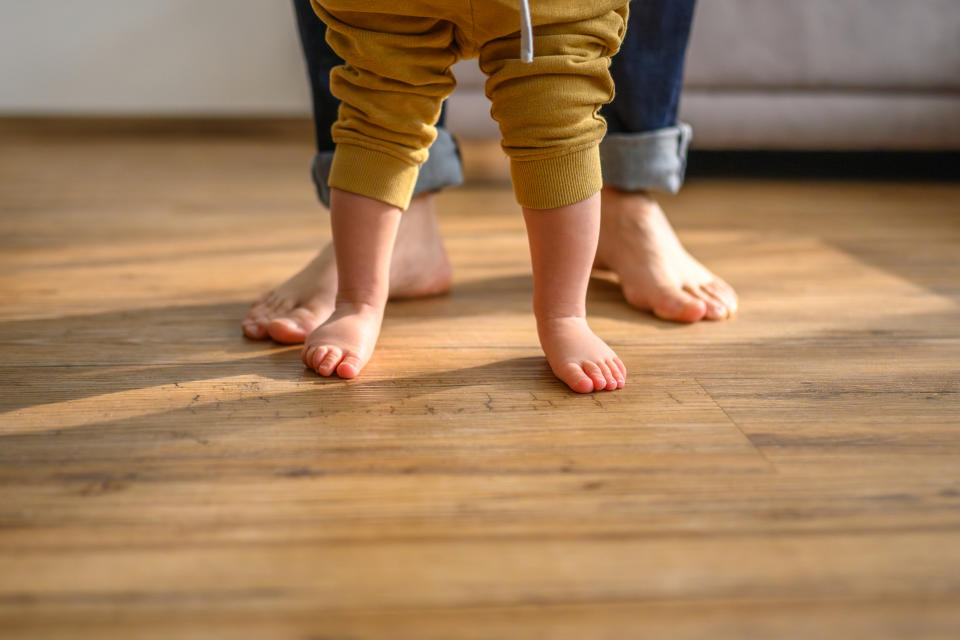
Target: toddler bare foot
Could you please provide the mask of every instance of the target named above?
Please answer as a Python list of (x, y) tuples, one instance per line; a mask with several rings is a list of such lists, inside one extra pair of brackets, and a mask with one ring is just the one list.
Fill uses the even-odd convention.
[(304, 364), (324, 376), (336, 375), (342, 378), (354, 378), (368, 362), (373, 352), (379, 333), (383, 315), (383, 308), (370, 305), (350, 303), (341, 301), (327, 320), (307, 337), (301, 355)]
[(402, 216), (402, 210), (394, 205), (358, 194), (331, 187), (331, 228), (336, 257), (338, 277), (336, 306), (332, 314), (307, 337), (300, 355), (304, 364), (324, 376), (337, 375), (343, 379), (357, 376), (370, 359), (378, 337), (388, 296), (390, 266)]
[(592, 264), (596, 251), (600, 222), (600, 194), (596, 193), (582, 201), (551, 209), (523, 208), (530, 246), (534, 288), (533, 305), (540, 342), (554, 375), (575, 392), (582, 393), (623, 388), (627, 369), (614, 352), (592, 332), (586, 322), (585, 299)]
[[(337, 274), (332, 244), (323, 249), (299, 272), (274, 290), (267, 293), (253, 303), (242, 325), (245, 336), (258, 340), (270, 338), (284, 344), (299, 344), (333, 312), (337, 288)], [(449, 289), (452, 278), (451, 267), (439, 233), (432, 194), (424, 194), (415, 198), (402, 218), (390, 268), (390, 299), (421, 297), (441, 294)]]
[(632, 306), (651, 311), (660, 318), (680, 322), (695, 322), (702, 319), (717, 320), (728, 318), (738, 310), (738, 296), (731, 286), (713, 274), (684, 249), (658, 203), (643, 192), (626, 192), (604, 187), (602, 194), (602, 212), (600, 238), (595, 266), (611, 270), (618, 275), (625, 298)]
[(624, 387), (627, 369), (611, 348), (591, 331), (585, 319), (580, 317), (562, 317), (538, 321), (538, 332), (541, 344), (554, 375), (577, 393), (587, 393), (604, 390), (610, 391)]

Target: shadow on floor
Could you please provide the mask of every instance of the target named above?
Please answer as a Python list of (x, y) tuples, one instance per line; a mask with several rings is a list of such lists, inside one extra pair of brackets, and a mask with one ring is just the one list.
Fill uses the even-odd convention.
[[(191, 381), (252, 374), (270, 378), (299, 381), (312, 374), (299, 364), (299, 346), (245, 339), (239, 328), (247, 309), (247, 303), (220, 303), (128, 310), (54, 318), (0, 322), (0, 335), (4, 336), (0, 349), (7, 352), (6, 365), (31, 367), (30, 376), (14, 375), (4, 382), (9, 392), (0, 397), (0, 412), (143, 388), (187, 383)], [(531, 276), (506, 276), (458, 284), (450, 294), (431, 298), (391, 302), (387, 312), (392, 321), (473, 316), (490, 313), (490, 300), (497, 300), (497, 312), (530, 314)], [(593, 316), (639, 323), (662, 330), (682, 329), (682, 325), (664, 322), (626, 305), (615, 282), (596, 277), (592, 282), (587, 304)], [(548, 369), (540, 373), (552, 382)]]
[[(458, 430), (478, 428), (468, 416), (500, 413), (507, 422), (497, 424), (493, 431), (507, 429), (521, 415), (546, 410), (597, 408), (598, 412), (617, 405), (615, 397), (567, 393), (554, 379), (543, 357), (527, 357), (507, 359), (475, 366), (383, 379), (345, 381), (335, 378), (323, 378), (308, 371), (303, 385), (292, 391), (267, 395), (256, 387), (228, 382), (208, 386), (200, 403), (119, 418), (81, 422), (72, 426), (56, 419), (50, 428), (33, 426), (0, 434), (0, 465), (27, 466), (35, 463), (48, 466), (76, 459), (80, 451), (108, 449), (133, 468), (157, 455), (169, 455), (169, 448), (189, 449), (184, 458), (220, 458), (224, 453), (204, 448), (219, 441), (242, 448), (243, 433), (256, 433), (259, 443), (264, 429), (285, 433), (278, 446), (288, 446), (290, 437), (308, 442), (327, 439), (327, 448), (340, 432), (345, 440), (338, 446), (370, 446), (356, 441), (359, 424), (367, 437), (378, 433), (385, 437), (426, 438), (453, 433), (451, 419), (468, 418), (458, 423)], [(175, 378), (179, 368), (149, 369), (154, 385)], [(116, 390), (124, 385), (118, 379), (102, 381)], [(288, 370), (297, 370), (295, 363), (288, 362)], [(242, 386), (243, 396), (237, 397), (237, 386)], [(323, 434), (313, 429), (323, 427)]]

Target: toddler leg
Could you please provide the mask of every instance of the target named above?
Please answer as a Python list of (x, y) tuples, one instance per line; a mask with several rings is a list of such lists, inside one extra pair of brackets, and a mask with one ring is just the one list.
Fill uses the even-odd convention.
[(597, 245), (600, 221), (600, 193), (579, 202), (553, 209), (523, 209), (530, 247), (534, 282), (534, 309), (540, 341), (552, 370), (557, 377), (578, 393), (623, 388), (627, 369), (611, 348), (592, 332), (586, 323), (585, 296)]
[(370, 359), (377, 340), (388, 295), (390, 264), (401, 213), (399, 208), (374, 199), (333, 188), (331, 192), (331, 221), (337, 266), (338, 281), (335, 308), (331, 316), (307, 337), (301, 356), (304, 364), (324, 376), (337, 375), (343, 378), (354, 378)]
[[(606, 127), (597, 111), (614, 93), (608, 69), (610, 56), (616, 51), (625, 28), (627, 9), (625, 2), (612, 11), (596, 5), (597, 15), (571, 21), (556, 18), (538, 23), (538, 13), (534, 10), (534, 60), (527, 64), (517, 59), (520, 47), (516, 36), (494, 38), (480, 49), (480, 67), (489, 77), (486, 88), (503, 137), (503, 147), (511, 159), (511, 171), (516, 197), (523, 208), (532, 257), (534, 284), (534, 309), (540, 341), (554, 374), (574, 391), (581, 393), (622, 388), (627, 370), (614, 352), (588, 328), (585, 315), (585, 296), (599, 236), (601, 175), (598, 146)], [(585, 11), (595, 3), (570, 3), (571, 18)], [(547, 11), (561, 8), (562, 3), (533, 5)]]
[(443, 100), (456, 84), (449, 67), (458, 59), (453, 24), (432, 16), (400, 15), (369, 12), (372, 4), (341, 0), (311, 0), (315, 10), (327, 26), (327, 43), (345, 62), (331, 71), (330, 90), (342, 102), (331, 134), (336, 146), (329, 176), (331, 218), (337, 267), (337, 292), (334, 313), (307, 337), (301, 356), (305, 364), (325, 376), (355, 377), (369, 360), (378, 336), (388, 292), (391, 256), (403, 210), (409, 206), (418, 176), (419, 165), (426, 160)]

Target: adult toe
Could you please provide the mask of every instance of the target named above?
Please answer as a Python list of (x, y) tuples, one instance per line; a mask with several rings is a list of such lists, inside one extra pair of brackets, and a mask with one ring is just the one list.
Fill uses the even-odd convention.
[(718, 278), (707, 284), (705, 288), (722, 301), (727, 308), (730, 315), (734, 314), (738, 311), (739, 302), (738, 297), (734, 289), (728, 283)]
[(269, 336), (265, 327), (261, 324), (253, 320), (247, 319), (242, 324), (242, 328), (243, 332), (248, 338), (256, 340), (262, 340)]
[(275, 318), (267, 325), (267, 331), (272, 339), (277, 342), (283, 344), (297, 344), (303, 341), (309, 333), (308, 330), (300, 326), (290, 318)]
[(250, 310), (241, 325), (244, 333), (248, 338), (259, 340), (265, 339), (268, 335), (267, 329), (268, 319), (261, 306), (253, 306)]
[(707, 307), (705, 317), (708, 320), (723, 320), (729, 317), (730, 312), (723, 300), (711, 291), (706, 286), (702, 285), (695, 288), (695, 293), (703, 300)]
[(658, 291), (651, 306), (653, 312), (658, 318), (681, 323), (692, 323), (703, 319), (707, 312), (707, 303), (700, 298), (680, 288), (665, 288)]
[(298, 307), (286, 315), (272, 319), (267, 326), (267, 330), (271, 338), (277, 342), (284, 344), (295, 344), (303, 342), (307, 336), (322, 322), (313, 311), (303, 307)]

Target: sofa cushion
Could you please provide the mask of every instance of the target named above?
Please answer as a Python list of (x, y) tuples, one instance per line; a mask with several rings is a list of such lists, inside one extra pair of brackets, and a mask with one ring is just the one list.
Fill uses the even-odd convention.
[(687, 87), (756, 89), (761, 87), (827, 89), (899, 89), (960, 90), (960, 0), (701, 0), (697, 6), (688, 57), (686, 80)]

